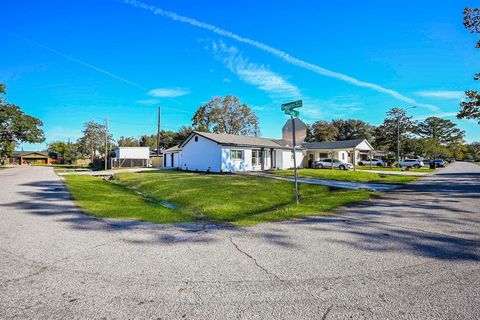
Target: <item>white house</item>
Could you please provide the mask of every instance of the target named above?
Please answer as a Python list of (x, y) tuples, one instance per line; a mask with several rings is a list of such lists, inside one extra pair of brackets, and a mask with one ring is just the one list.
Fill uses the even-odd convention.
[(301, 145), (306, 149), (306, 156), (304, 162), (304, 167), (310, 167), (312, 163), (321, 159), (330, 158), (350, 163), (357, 165), (359, 161), (368, 159), (371, 155), (371, 153), (374, 149), (366, 139), (356, 139), (354, 140), (331, 141), (317, 142), (306, 142)]
[(150, 151), (148, 147), (117, 147), (115, 150), (115, 157), (111, 159), (111, 167), (122, 167), (145, 166), (150, 166)]
[[(193, 131), (180, 145), (164, 150), (164, 167), (169, 168), (178, 168), (182, 170), (214, 172), (232, 172), (255, 171), (274, 169), (285, 169), (294, 167), (293, 153), (290, 147), (280, 140), (247, 136), (232, 135), (223, 133), (219, 134)], [(297, 167), (301, 167), (304, 155), (304, 149), (299, 147), (295, 152)]]

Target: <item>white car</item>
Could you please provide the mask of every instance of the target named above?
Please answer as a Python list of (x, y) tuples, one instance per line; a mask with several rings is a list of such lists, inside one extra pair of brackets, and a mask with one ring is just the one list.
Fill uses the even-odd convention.
[(399, 161), (400, 166), (403, 167), (411, 167), (420, 168), (424, 166), (424, 162), (422, 160), (418, 159), (407, 159)]
[[(333, 168), (337, 168), (341, 170), (347, 170), (352, 169), (354, 168), (352, 164), (335, 159), (333, 159)], [(330, 159), (324, 159), (315, 162), (314, 165), (315, 168), (320, 168), (318, 169), (327, 168), (332, 168), (332, 160)]]
[(378, 159), (373, 158), (373, 159), (369, 160), (371, 159), (359, 161), (359, 165), (370, 165), (370, 161), (372, 165), (381, 167), (385, 166), (385, 162), (383, 160), (379, 159)]

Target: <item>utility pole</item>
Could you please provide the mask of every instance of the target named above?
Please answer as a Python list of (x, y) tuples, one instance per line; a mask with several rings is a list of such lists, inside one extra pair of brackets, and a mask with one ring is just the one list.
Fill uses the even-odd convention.
[(105, 131), (105, 164), (104, 169), (107, 170), (108, 168), (108, 118), (106, 118), (105, 123), (106, 130)]
[(159, 105), (158, 110), (158, 115), (157, 132), (157, 157), (161, 156), (160, 155), (160, 135), (161, 117), (161, 108)]
[(397, 118), (397, 167), (400, 168), (400, 115), (398, 115)]

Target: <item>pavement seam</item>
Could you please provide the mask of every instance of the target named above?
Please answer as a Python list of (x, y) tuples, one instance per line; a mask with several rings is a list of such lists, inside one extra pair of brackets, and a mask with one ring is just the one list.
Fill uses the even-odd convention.
[(256, 266), (264, 272), (269, 275), (280, 281), (284, 281), (276, 275), (277, 274), (272, 273), (266, 269), (266, 268), (259, 264), (257, 260), (251, 255), (245, 251), (239, 248), (239, 247), (232, 238), (233, 237), (227, 236), (227, 237), (232, 244), (236, 249), (236, 250), (244, 255), (253, 261)]

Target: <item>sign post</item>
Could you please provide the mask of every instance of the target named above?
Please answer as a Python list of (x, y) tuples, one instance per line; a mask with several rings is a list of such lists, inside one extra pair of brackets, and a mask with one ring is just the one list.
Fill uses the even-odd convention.
[(285, 112), (285, 114), (290, 115), (292, 126), (292, 150), (294, 166), (294, 172), (295, 194), (295, 198), (297, 205), (299, 202), (299, 194), (298, 183), (296, 153), (296, 137), (295, 135), (296, 129), (295, 125), (296, 119), (299, 115), (299, 111), (293, 109), (302, 107), (303, 103), (302, 99), (294, 102), (286, 103), (281, 105), (281, 110)]

